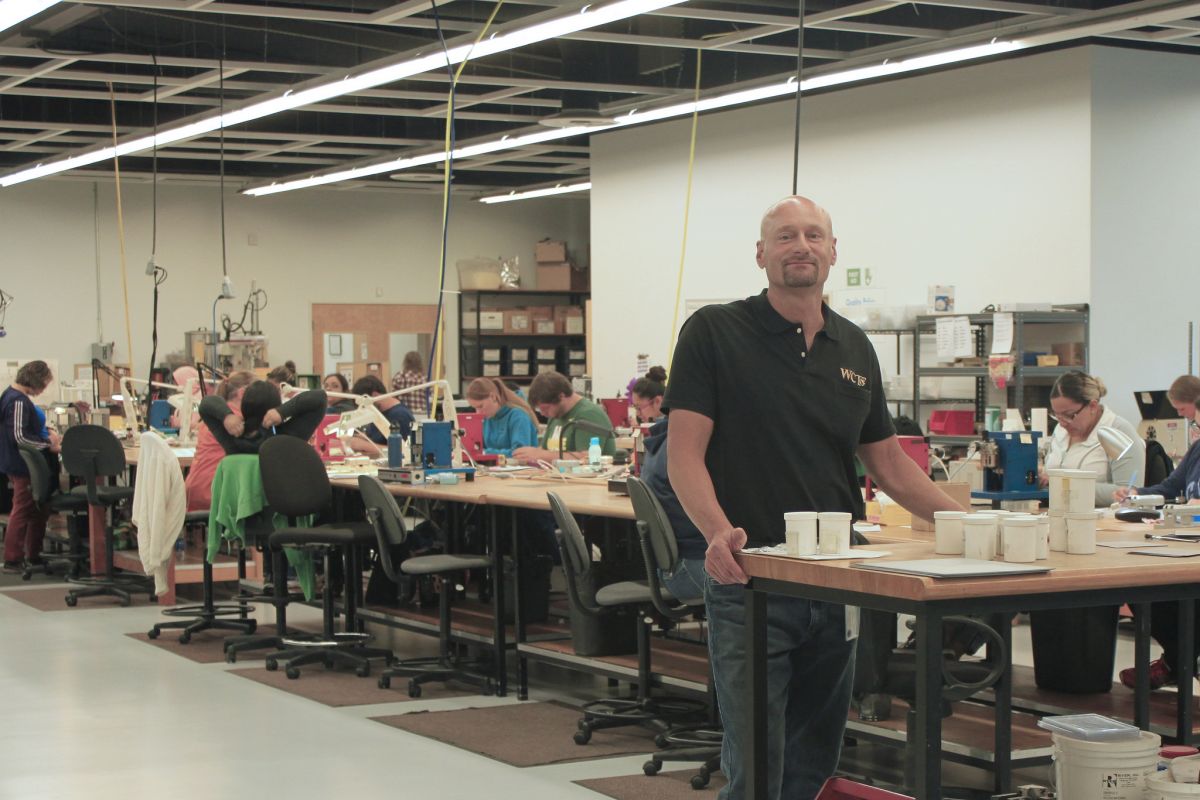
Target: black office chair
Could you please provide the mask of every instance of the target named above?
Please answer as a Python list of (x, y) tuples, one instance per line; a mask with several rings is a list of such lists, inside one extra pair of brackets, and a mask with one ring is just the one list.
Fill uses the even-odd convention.
[[(679, 560), (678, 545), (669, 519), (659, 500), (642, 480), (631, 476), (626, 483), (634, 511), (653, 606), (663, 618), (678, 621), (704, 613), (703, 597), (688, 604), (669, 600), (670, 594), (662, 584), (659, 571), (669, 571)], [(656, 775), (666, 761), (698, 761), (703, 763), (691, 782), (693, 789), (702, 789), (708, 785), (711, 775), (719, 770), (723, 737), (711, 675), (708, 682), (709, 696), (709, 719), (704, 722), (674, 726), (661, 736), (663, 749), (653, 754), (643, 766), (645, 775)]]
[[(299, 519), (325, 511), (332, 503), (332, 489), (324, 465), (315, 449), (304, 440), (282, 434), (264, 441), (259, 453), (264, 495), (270, 507), (287, 518), (289, 527), (275, 531), (269, 538), (270, 549), (279, 550), (286, 546), (303, 548), (323, 559), (326, 583), (322, 593), (323, 627), (319, 637), (312, 639), (282, 637), (285, 650), (266, 656), (267, 671), (277, 670), (279, 661), (285, 661), (286, 676), (292, 680), (300, 676), (299, 666), (323, 662), (329, 668), (339, 663), (352, 666), (359, 677), (370, 675), (370, 658), (381, 658), (391, 663), (392, 651), (364, 646), (373, 637), (355, 631), (357, 602), (361, 587), (357, 548), (373, 545), (375, 532), (365, 525), (298, 527)], [(344, 558), (345, 572), (344, 610), (345, 631), (334, 631), (334, 591), (331, 568), (337, 552)]]
[[(86, 497), (89, 506), (101, 506), (110, 511), (118, 505), (131, 499), (134, 491), (132, 487), (99, 484), (99, 477), (114, 477), (123, 473), (126, 466), (124, 451), (121, 444), (107, 427), (93, 425), (80, 425), (68, 428), (62, 440), (61, 461), (68, 474), (83, 480), (84, 484), (71, 491)], [(82, 587), (68, 591), (65, 599), (68, 606), (75, 607), (79, 597), (98, 596), (116, 596), (124, 607), (130, 605), (132, 593), (146, 591), (153, 603), (156, 599), (152, 581), (144, 576), (116, 573), (113, 562), (114, 545), (111, 526), (106, 524), (104, 533), (106, 562), (101, 576), (68, 579), (69, 583)]]
[[(60, 492), (44, 451), (26, 444), (19, 444), (19, 453), (29, 473), (32, 498), (37, 505), (48, 507), (53, 513), (68, 513), (66, 541), (47, 532), (46, 540), (57, 539), (59, 546), (65, 546), (65, 550), (55, 551), (43, 551), (40, 556), (45, 574), (50, 575), (57, 564), (65, 565), (68, 577), (78, 577), (87, 558), (85, 543), (87, 527), (88, 501), (86, 497), (79, 494)], [(34, 569), (32, 564), (26, 563), (22, 576), (24, 580), (30, 580)]]
[[(559, 542), (570, 604), (580, 613), (589, 617), (602, 617), (621, 610), (637, 610), (638, 677), (635, 696), (627, 698), (604, 698), (585, 703), (574, 737), (576, 744), (585, 745), (596, 730), (635, 725), (650, 727), (662, 734), (675, 724), (697, 720), (703, 716), (707, 706), (701, 701), (671, 697), (651, 696), (650, 632), (654, 622), (650, 615), (655, 609), (652, 591), (646, 581), (619, 581), (595, 588), (590, 549), (574, 517), (556, 493), (547, 494), (558, 529)], [(676, 602), (663, 588), (660, 592), (668, 605)]]
[(381, 674), (378, 680), (380, 688), (388, 689), (392, 677), (409, 677), (408, 692), (410, 697), (420, 697), (423, 683), (456, 681), (482, 686), (484, 695), (493, 693), (491, 665), (483, 661), (470, 663), (460, 660), (454, 651), (451, 624), (452, 575), (470, 570), (491, 571), (495, 565), (491, 556), (472, 554), (444, 554), (410, 557), (396, 565), (391, 558), (391, 547), (404, 544), (408, 533), (403, 517), (394, 498), (379, 479), (368, 475), (359, 475), (359, 487), (369, 520), (374, 528), (380, 563), (389, 579), (398, 584), (404, 579), (429, 575), (442, 576), (444, 580), (439, 596), (439, 654), (435, 657), (402, 660), (392, 665)]

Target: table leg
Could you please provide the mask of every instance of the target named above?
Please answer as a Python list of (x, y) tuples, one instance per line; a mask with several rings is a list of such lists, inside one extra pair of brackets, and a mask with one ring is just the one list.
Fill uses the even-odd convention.
[(1149, 698), (1150, 692), (1149, 679), (1151, 607), (1149, 603), (1142, 603), (1131, 606), (1135, 621), (1135, 666), (1137, 678), (1135, 690), (1134, 725), (1143, 730), (1149, 730)]
[[(519, 700), (528, 700), (528, 662), (519, 649), (521, 644), (525, 642), (527, 634), (521, 600), (522, 572), (522, 564), (518, 525), (518, 509), (514, 507), (510, 509), (510, 557), (512, 561), (514, 579), (512, 605), (514, 613), (515, 640), (518, 646), (517, 663), (517, 696)], [(497, 570), (496, 583), (505, 581), (502, 566)]]
[(1181, 744), (1192, 744), (1194, 680), (1195, 671), (1194, 642), (1195, 600), (1190, 598), (1179, 601), (1178, 630), (1179, 663), (1175, 665), (1178, 692), (1177, 701), (1177, 741)]
[(745, 594), (746, 666), (750, 684), (750, 704), (747, 717), (749, 721), (745, 746), (745, 756), (746, 786), (749, 800), (765, 800), (768, 796), (767, 705), (766, 626), (768, 597), (765, 593), (754, 590), (752, 580)]
[(916, 617), (916, 729), (907, 733), (915, 754), (915, 782), (916, 800), (941, 800), (941, 693), (943, 681), (942, 666), (942, 617), (940, 612), (923, 610)]
[[(995, 698), (994, 767), (994, 789), (997, 794), (1012, 792), (1011, 756), (1012, 750), (1012, 685), (1011, 656), (1012, 626), (1007, 614), (998, 616), (998, 632), (1004, 644), (1004, 657), (1003, 672), (993, 689)], [(996, 653), (993, 658), (1000, 657)]]
[(499, 549), (499, 535), (494, 506), (488, 508), (489, 548), (494, 560), (494, 566), (492, 578), (492, 596), (494, 619), (493, 636), (496, 676), (496, 694), (501, 697), (506, 696), (508, 683), (507, 678), (505, 621), (504, 620), (504, 596), (505, 588), (502, 576), (503, 558)]

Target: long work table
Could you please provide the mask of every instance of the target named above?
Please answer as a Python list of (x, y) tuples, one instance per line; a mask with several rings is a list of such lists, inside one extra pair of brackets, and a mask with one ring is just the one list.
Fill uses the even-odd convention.
[[(740, 554), (737, 559), (750, 578), (746, 600), (746, 640), (750, 678), (748, 701), (752, 720), (750, 740), (745, 751), (751, 799), (767, 797), (766, 619), (768, 594), (778, 594), (913, 615), (916, 619), (916, 729), (907, 731), (908, 742), (916, 753), (915, 788), (919, 800), (941, 799), (942, 729), (942, 623), (947, 616), (1071, 608), (1129, 603), (1137, 609), (1135, 725), (1149, 729), (1149, 603), (1172, 600), (1180, 603), (1177, 720), (1177, 737), (1182, 743), (1192, 739), (1193, 665), (1189, 656), (1193, 647), (1194, 600), (1200, 597), (1200, 558), (1157, 558), (1130, 554), (1128, 550), (1099, 547), (1094, 555), (1070, 555), (1053, 551), (1043, 564), (1054, 570), (1044, 574), (999, 577), (943, 579), (859, 569), (855, 560), (809, 561), (764, 554)], [(997, 791), (1011, 790), (1012, 669), (1007, 669), (994, 688), (995, 710), (994, 770)], [(934, 555), (932, 543), (914, 541), (883, 544), (890, 555), (871, 562), (949, 557)], [(1097, 541), (1140, 539), (1147, 529), (1144, 525), (1107, 524)], [(1006, 626), (998, 633), (1010, 645), (1011, 630)], [(1006, 646), (1007, 666), (1011, 667), (1011, 648)]]

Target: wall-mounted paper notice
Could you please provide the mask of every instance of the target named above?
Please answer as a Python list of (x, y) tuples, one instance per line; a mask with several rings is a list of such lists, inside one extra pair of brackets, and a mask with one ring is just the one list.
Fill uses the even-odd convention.
[(1011, 313), (994, 313), (993, 318), (993, 337), (991, 355), (1002, 355), (1012, 353), (1013, 341), (1013, 318)]
[(937, 356), (940, 361), (951, 361), (957, 358), (971, 357), (975, 355), (973, 340), (971, 335), (969, 319), (963, 316), (954, 317), (939, 317), (935, 323), (937, 350)]

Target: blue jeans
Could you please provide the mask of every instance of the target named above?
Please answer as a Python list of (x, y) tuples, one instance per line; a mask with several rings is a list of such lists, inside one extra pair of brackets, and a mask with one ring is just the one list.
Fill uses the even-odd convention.
[[(768, 719), (768, 797), (772, 800), (812, 800), (837, 767), (852, 692), (854, 655), (857, 640), (845, 640), (843, 606), (770, 594), (767, 611), (767, 708), (773, 710)], [(721, 585), (709, 579), (704, 583), (709, 627), (709, 647), (716, 691), (725, 731), (721, 767), (730, 783), (720, 791), (720, 800), (741, 800), (746, 794), (743, 745), (747, 739), (751, 690), (745, 647), (745, 588), (740, 585)]]
[(704, 596), (704, 586), (707, 576), (704, 570), (704, 557), (696, 559), (681, 558), (670, 572), (658, 571), (663, 584), (679, 602), (689, 602), (693, 600), (701, 600)]

